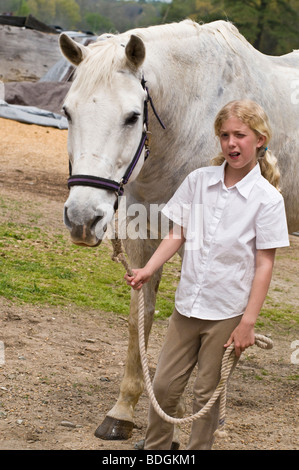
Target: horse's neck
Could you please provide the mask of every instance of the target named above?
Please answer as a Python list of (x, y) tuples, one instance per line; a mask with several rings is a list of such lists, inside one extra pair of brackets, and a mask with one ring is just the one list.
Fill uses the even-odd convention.
[[(237, 38), (232, 37), (231, 42), (232, 46), (227, 43), (225, 39), (221, 38), (207, 30), (203, 30), (185, 36), (178, 39), (155, 41), (146, 44), (147, 57), (144, 66), (144, 73), (153, 97), (163, 112), (173, 114), (179, 108), (181, 113), (196, 101), (201, 106), (205, 105), (205, 97), (210, 96), (215, 92), (221, 94), (221, 88), (242, 74), (242, 70), (246, 65), (247, 59), (245, 54), (260, 54)], [(233, 48), (234, 42), (239, 49), (237, 54)], [(187, 117), (182, 115), (181, 118)]]
[[(165, 198), (169, 197), (171, 185), (180, 183), (179, 178), (196, 168), (203, 165), (207, 165), (218, 150), (218, 143), (213, 134), (213, 121), (221, 106), (234, 97), (235, 90), (233, 86), (225, 86), (233, 81), (237, 63), (240, 68), (244, 65), (242, 53), (233, 59), (235, 53), (231, 47), (224, 53), (224, 45), (220, 44), (214, 35), (203, 32), (199, 34), (195, 34), (171, 41), (164, 40), (160, 44), (156, 41), (146, 44), (147, 57), (144, 66), (144, 74), (157, 111), (166, 126), (166, 132), (162, 129), (153, 115), (150, 116), (151, 146), (151, 155), (138, 179), (138, 183), (142, 186), (142, 190), (148, 185), (147, 194), (150, 194), (151, 188), (156, 181), (160, 181), (160, 194), (165, 193)], [(248, 80), (245, 75), (244, 83)]]
[(151, 154), (136, 181), (133, 182), (130, 193), (135, 200), (150, 202), (166, 202), (186, 175), (195, 168), (206, 165), (219, 149), (219, 145), (213, 134), (213, 125), (215, 117), (220, 108), (232, 99), (250, 98), (260, 103), (271, 118), (271, 122), (275, 131), (271, 144), (276, 152), (280, 153), (280, 163), (289, 195), (288, 207), (297, 207), (298, 184), (293, 175), (297, 173), (289, 170), (298, 167), (294, 150), (299, 138), (299, 132), (294, 123), (298, 122), (299, 116), (298, 106), (290, 106), (291, 97), (297, 100), (299, 94), (291, 86), (295, 79), (299, 79), (297, 52), (280, 58), (273, 58), (262, 54), (236, 37), (231, 38), (231, 44), (226, 45), (212, 35), (206, 39), (200, 34), (196, 37), (176, 41), (146, 44), (147, 54), (144, 66), (144, 74), (157, 111), (166, 125), (166, 131), (163, 131), (153, 115), (150, 116), (151, 146)]
[[(147, 56), (144, 66), (144, 76), (148, 83), (149, 90), (157, 111), (167, 127), (167, 133), (163, 131), (155, 118), (151, 115), (150, 130), (156, 137), (153, 141), (153, 150), (157, 145), (157, 154), (172, 154), (172, 148), (180, 148), (182, 153), (187, 145), (190, 153), (196, 147), (201, 135), (207, 132), (211, 133), (212, 129), (205, 127), (210, 125), (210, 119), (204, 118), (218, 111), (224, 80), (230, 80), (230, 77), (224, 77), (228, 55), (221, 54), (220, 47), (214, 37), (209, 38), (209, 49), (203, 33), (187, 36), (178, 40), (169, 41), (165, 40), (160, 44), (156, 41), (150, 44), (146, 44)], [(201, 143), (208, 139), (201, 137)]]
[(158, 101), (162, 98), (163, 103), (169, 102), (170, 97), (177, 96), (177, 91), (180, 90), (180, 94), (185, 91), (181, 85), (190, 85), (194, 84), (194, 78), (199, 75), (199, 70), (198, 66), (200, 55), (200, 43), (198, 39), (193, 37), (179, 40), (159, 42), (155, 41), (147, 47), (147, 58), (144, 65), (144, 73), (151, 89), (152, 93)]

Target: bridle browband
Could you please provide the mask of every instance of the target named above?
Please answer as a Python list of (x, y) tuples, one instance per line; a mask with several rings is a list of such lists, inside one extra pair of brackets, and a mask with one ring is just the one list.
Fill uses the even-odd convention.
[(144, 130), (142, 133), (141, 139), (136, 152), (124, 175), (119, 182), (101, 177), (86, 175), (72, 175), (72, 171), (71, 162), (69, 162), (69, 170), (70, 176), (68, 179), (68, 187), (77, 186), (86, 186), (115, 191), (118, 197), (124, 194), (124, 186), (128, 181), (142, 153), (144, 146), (145, 148), (145, 161), (149, 155), (148, 136), (147, 138), (148, 130), (148, 102), (149, 102), (156, 117), (162, 128), (165, 129), (164, 125), (156, 111), (146, 85), (146, 81), (142, 77), (141, 84), (147, 95), (144, 104)]

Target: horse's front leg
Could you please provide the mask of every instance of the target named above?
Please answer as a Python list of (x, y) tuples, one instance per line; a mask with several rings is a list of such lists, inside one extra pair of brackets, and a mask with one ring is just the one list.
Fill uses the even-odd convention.
[[(134, 408), (144, 388), (143, 373), (140, 359), (138, 337), (138, 292), (132, 290), (129, 321), (129, 339), (124, 376), (120, 386), (120, 393), (117, 402), (107, 414), (103, 422), (97, 429), (95, 433), (96, 437), (108, 440), (124, 440), (131, 437), (134, 424)], [(154, 274), (149, 282), (144, 285), (143, 289), (145, 310), (144, 314), (145, 342), (147, 343), (153, 320), (157, 293), (162, 270)], [(144, 260), (140, 263), (134, 264), (134, 266), (140, 266), (144, 264)]]

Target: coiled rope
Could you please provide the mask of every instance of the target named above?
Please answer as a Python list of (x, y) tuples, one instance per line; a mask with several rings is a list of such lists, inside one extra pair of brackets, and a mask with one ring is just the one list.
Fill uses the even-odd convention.
[[(225, 433), (226, 404), (227, 384), (235, 359), (234, 343), (227, 347), (224, 353), (222, 360), (220, 379), (218, 384), (213, 394), (205, 406), (193, 415), (182, 418), (178, 418), (167, 415), (161, 408), (155, 397), (149, 372), (146, 351), (144, 329), (144, 298), (143, 289), (138, 290), (138, 328), (139, 348), (141, 361), (145, 384), (149, 397), (154, 408), (158, 415), (165, 421), (172, 424), (181, 424), (190, 423), (206, 414), (212, 407), (220, 396), (219, 421), (219, 426), (215, 433), (218, 436), (223, 437)], [(117, 238), (112, 241), (114, 250), (112, 260), (122, 263), (128, 274), (132, 277), (133, 273), (123, 253), (120, 240)], [(263, 349), (273, 349), (273, 343), (271, 339), (263, 335), (255, 334), (255, 345)]]

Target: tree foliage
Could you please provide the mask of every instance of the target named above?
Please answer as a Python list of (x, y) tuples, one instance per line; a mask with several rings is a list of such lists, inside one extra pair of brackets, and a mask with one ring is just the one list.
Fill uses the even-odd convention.
[(1, 0), (1, 9), (0, 13), (9, 12), (19, 16), (25, 16), (30, 13), (40, 20), (48, 24), (54, 25), (58, 25), (65, 29), (91, 30), (96, 34), (100, 34), (107, 31), (122, 32), (131, 28), (147, 26), (160, 23), (162, 22), (162, 7), (164, 3), (152, 0), (152, 1), (141, 0), (137, 1), (113, 0)]
[(289, 51), (295, 48), (299, 48), (299, 38), (298, 34), (299, 24), (299, 1), (277, 0), (249, 0), (241, 1), (224, 0), (223, 4), (233, 19), (245, 36), (257, 49), (269, 54), (281, 54)]
[[(228, 20), (234, 23), (240, 31), (253, 46), (262, 52), (267, 54), (278, 55), (286, 53), (299, 48), (299, 0), (212, 0), (208, 1), (204, 0), (173, 0), (170, 7), (167, 12), (167, 21), (178, 21), (184, 18), (189, 17), (199, 22), (207, 22), (222, 19)], [(164, 7), (165, 12), (167, 7)]]
[(188, 17), (199, 22), (208, 22), (220, 19), (224, 19), (233, 22), (250, 43), (263, 53), (274, 55), (280, 55), (299, 48), (299, 0), (172, 0), (171, 4), (157, 0), (45, 0), (1, 0), (1, 10), (24, 16), (30, 13), (48, 24), (59, 25), (65, 29), (92, 30), (96, 35), (105, 32), (122, 32), (131, 28), (147, 26), (166, 22), (179, 21)]

